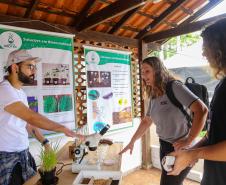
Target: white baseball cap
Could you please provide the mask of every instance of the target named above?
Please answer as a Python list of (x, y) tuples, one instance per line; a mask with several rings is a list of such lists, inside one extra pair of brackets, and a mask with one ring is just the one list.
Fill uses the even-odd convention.
[(15, 64), (26, 61), (31, 60), (35, 60), (35, 62), (39, 62), (41, 59), (38, 57), (34, 57), (30, 54), (29, 53), (27, 50), (16, 50), (12, 52), (8, 55), (8, 57), (7, 62), (5, 67), (6, 69), (13, 64)]

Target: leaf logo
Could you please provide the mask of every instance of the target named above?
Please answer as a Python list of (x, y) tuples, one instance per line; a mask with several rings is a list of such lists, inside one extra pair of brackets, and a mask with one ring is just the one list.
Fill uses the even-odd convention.
[(7, 32), (3, 32), (0, 36), (0, 46), (4, 49), (17, 50), (21, 47), (22, 43), (22, 39), (21, 38), (17, 33), (10, 31), (5, 31)]

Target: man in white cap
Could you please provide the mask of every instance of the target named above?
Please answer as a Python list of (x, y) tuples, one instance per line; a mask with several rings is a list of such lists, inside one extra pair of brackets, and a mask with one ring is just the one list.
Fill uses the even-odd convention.
[(8, 74), (3, 82), (0, 83), (0, 154), (0, 185), (10, 185), (14, 184), (19, 185), (23, 183), (36, 173), (30, 165), (28, 148), (29, 144), (28, 135), (28, 131), (31, 131), (42, 144), (45, 145), (49, 142), (42, 135), (36, 127), (57, 132), (63, 132), (66, 136), (73, 137), (77, 137), (83, 140), (83, 136), (78, 134), (77, 134), (64, 126), (52, 121), (28, 108), (27, 96), (21, 88), (24, 83), (28, 84), (33, 82), (36, 69), (36, 62), (40, 61), (40, 59), (29, 54), (27, 50), (16, 50), (9, 54), (6, 67)]

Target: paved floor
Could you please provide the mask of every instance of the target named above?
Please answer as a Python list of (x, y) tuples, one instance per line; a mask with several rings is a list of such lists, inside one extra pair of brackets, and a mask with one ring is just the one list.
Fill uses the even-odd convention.
[[(121, 185), (159, 185), (160, 179), (160, 170), (156, 169), (157, 168), (153, 168), (149, 170), (138, 170), (129, 174), (123, 178)], [(184, 185), (198, 185), (201, 184), (190, 180), (189, 180), (186, 179), (184, 183)]]

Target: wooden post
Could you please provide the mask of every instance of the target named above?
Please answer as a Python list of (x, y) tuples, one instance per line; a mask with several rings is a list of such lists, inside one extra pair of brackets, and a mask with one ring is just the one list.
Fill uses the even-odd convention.
[[(145, 134), (142, 138), (142, 168), (147, 169), (149, 169), (151, 166), (152, 168), (151, 159), (151, 155), (150, 138), (150, 129), (148, 129)], [(139, 54), (138, 58), (139, 62), (140, 76), (140, 80), (141, 78), (141, 65), (142, 61), (146, 56), (147, 58), (148, 49), (147, 44), (146, 44), (141, 40), (139, 40), (139, 45), (138, 50)], [(144, 100), (142, 89), (142, 81), (141, 83), (141, 89), (140, 87), (141, 93), (141, 119), (143, 118), (146, 112), (147, 108), (147, 101)]]

